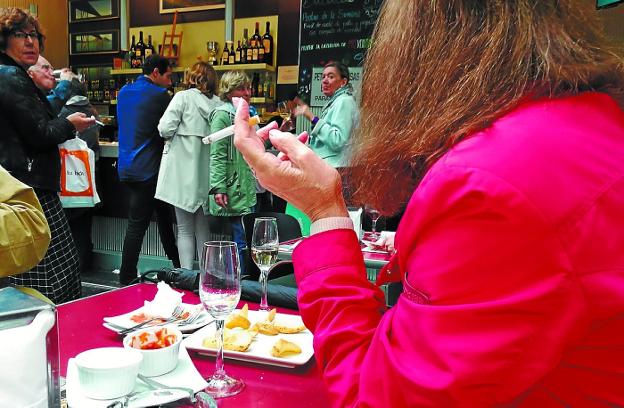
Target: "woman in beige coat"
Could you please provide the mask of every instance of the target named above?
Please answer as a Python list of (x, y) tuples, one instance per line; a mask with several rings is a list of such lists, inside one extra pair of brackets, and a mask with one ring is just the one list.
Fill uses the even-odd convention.
[(222, 103), (217, 96), (217, 78), (214, 69), (206, 62), (198, 62), (192, 67), (188, 77), (187, 90), (176, 93), (159, 123), (158, 128), (162, 137), (166, 139), (157, 184), (155, 197), (174, 206), (178, 225), (178, 246), (181, 267), (192, 270), (196, 252), (201, 257), (201, 246), (209, 239), (208, 213), (210, 154), (210, 147), (202, 143), (202, 138), (210, 133), (210, 115), (214, 109)]

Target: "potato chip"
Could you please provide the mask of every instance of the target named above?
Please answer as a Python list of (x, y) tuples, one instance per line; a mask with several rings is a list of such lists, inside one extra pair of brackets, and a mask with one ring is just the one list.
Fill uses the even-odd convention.
[(271, 354), (275, 357), (284, 357), (292, 355), (300, 354), (302, 352), (300, 347), (296, 343), (285, 340), (281, 338), (276, 341), (271, 350)]
[(284, 334), (292, 334), (301, 332), (307, 329), (306, 328), (303, 324), (286, 324), (282, 322), (273, 321), (273, 325), (278, 332)]
[(248, 318), (248, 306), (246, 303), (241, 310), (232, 314), (225, 322), (225, 328), (231, 329), (239, 327), (244, 329), (248, 329), (251, 324)]
[[(225, 329), (224, 332), (224, 341), (223, 346), (225, 350), (244, 352), (248, 350), (253, 340), (253, 335), (247, 331), (239, 329), (229, 330)], [(205, 338), (202, 343), (203, 346), (209, 348), (217, 348), (217, 341), (214, 336)]]
[(261, 321), (263, 322), (258, 322), (254, 324), (252, 328), (249, 330), (253, 331), (258, 332), (265, 335), (272, 336), (277, 335), (279, 332), (275, 327), (272, 322), (268, 321)]

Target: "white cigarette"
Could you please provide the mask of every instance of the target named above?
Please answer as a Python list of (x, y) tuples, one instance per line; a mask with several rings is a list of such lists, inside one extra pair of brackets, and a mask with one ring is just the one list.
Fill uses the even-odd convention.
[(94, 119), (96, 124), (103, 127), (106, 125), (104, 123), (96, 119), (95, 118), (92, 114), (91, 118)]
[[(203, 138), (202, 141), (204, 144), (208, 144), (213, 143), (226, 137), (230, 136), (234, 134), (234, 125), (227, 127), (211, 134)], [(260, 122), (260, 118), (256, 115), (257, 116), (250, 117), (248, 122), (250, 127), (257, 126)]]

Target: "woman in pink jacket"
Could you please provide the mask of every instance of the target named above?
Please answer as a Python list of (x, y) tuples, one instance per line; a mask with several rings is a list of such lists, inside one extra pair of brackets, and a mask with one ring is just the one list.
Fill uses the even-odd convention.
[[(381, 274), (380, 281), (403, 280), (404, 290), (395, 307), (385, 311), (383, 292), (367, 281), (359, 243), (349, 224), (337, 174), (296, 139), (271, 129), (270, 141), (290, 158), (282, 161), (264, 152), (261, 140), (274, 125), (257, 134), (246, 125), (246, 104), (239, 104), (235, 141), (263, 185), (307, 213), (313, 221), (312, 235), (295, 249), (294, 260), (302, 317), (313, 334), (316, 358), (335, 406), (397, 407), (412, 406), (573, 406), (624, 406), (624, 112), (624, 72), (622, 60), (606, 50), (589, 16), (595, 13), (591, 2), (543, 0), (474, 1), (470, 0), (386, 0), (376, 29), (374, 45), (368, 57), (362, 93), (362, 123), (353, 164), (360, 199), (389, 214), (408, 204), (395, 238), (396, 253), (389, 268)], [(401, 63), (387, 64), (398, 54)]]

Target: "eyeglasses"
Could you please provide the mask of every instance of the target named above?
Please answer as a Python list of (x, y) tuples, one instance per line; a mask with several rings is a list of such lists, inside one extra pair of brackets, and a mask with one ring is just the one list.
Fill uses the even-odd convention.
[(32, 31), (28, 33), (27, 33), (20, 31), (15, 31), (17, 32), (12, 32), (11, 35), (15, 38), (20, 40), (24, 40), (28, 37), (32, 41), (38, 41), (39, 39), (39, 33), (36, 31)]

